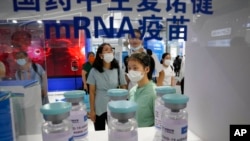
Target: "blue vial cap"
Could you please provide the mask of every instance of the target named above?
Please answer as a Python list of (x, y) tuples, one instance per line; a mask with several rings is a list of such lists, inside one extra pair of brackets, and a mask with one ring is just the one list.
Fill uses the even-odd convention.
[(78, 98), (85, 97), (83, 96), (87, 93), (84, 91), (78, 90), (74, 90), (72, 91), (68, 91), (64, 93), (64, 97), (67, 98)]
[(6, 96), (6, 95), (10, 94), (10, 91), (0, 91), (0, 97)]
[(124, 89), (110, 89), (107, 91), (108, 95), (109, 96), (113, 96), (111, 97), (118, 96), (116, 97), (124, 96), (128, 95), (128, 90)]
[(123, 100), (119, 100), (121, 101), (112, 101), (108, 103), (108, 107), (110, 111), (110, 112), (115, 113), (128, 113), (135, 112), (137, 109), (137, 104), (135, 102)]
[(167, 94), (162, 97), (162, 98), (165, 103), (172, 104), (186, 104), (188, 102), (189, 98), (188, 96), (180, 94)]
[(70, 111), (72, 107), (71, 103), (65, 102), (56, 102), (52, 103), (49, 103), (44, 105), (40, 108), (40, 112), (45, 115), (58, 115), (66, 113)]
[(176, 92), (176, 88), (175, 88), (171, 86), (157, 86), (155, 89), (156, 93), (160, 95), (171, 94), (177, 93)]

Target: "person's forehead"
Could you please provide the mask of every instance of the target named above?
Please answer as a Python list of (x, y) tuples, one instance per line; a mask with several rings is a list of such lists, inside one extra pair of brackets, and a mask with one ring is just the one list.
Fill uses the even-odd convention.
[(17, 53), (16, 56), (16, 58), (27, 57), (22, 53)]
[(139, 61), (135, 59), (128, 59), (128, 64), (133, 65), (137, 65), (135, 66), (141, 65)]
[(95, 55), (91, 53), (90, 55), (89, 53), (89, 57), (91, 57), (95, 56)]
[(171, 56), (169, 54), (164, 57), (166, 58), (171, 58)]
[[(140, 38), (141, 36), (141, 34), (137, 32), (134, 32), (136, 38)], [(129, 38), (133, 38), (131, 34), (129, 34)]]
[(111, 49), (112, 51), (112, 47), (109, 45), (104, 45), (103, 48), (103, 50)]

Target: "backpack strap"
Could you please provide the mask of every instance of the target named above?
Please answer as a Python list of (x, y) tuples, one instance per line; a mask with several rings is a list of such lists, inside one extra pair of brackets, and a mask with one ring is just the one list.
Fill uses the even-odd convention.
[(38, 74), (41, 79), (42, 79), (42, 75), (38, 72), (38, 69), (36, 63), (33, 63), (32, 61), (32, 67), (36, 74), (37, 73)]

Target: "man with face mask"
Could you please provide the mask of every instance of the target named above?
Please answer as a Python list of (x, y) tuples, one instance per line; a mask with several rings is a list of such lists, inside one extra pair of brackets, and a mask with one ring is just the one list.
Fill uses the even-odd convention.
[[(143, 52), (147, 53), (146, 48), (145, 50), (142, 44), (143, 43), (142, 36), (142, 35), (140, 31), (141, 30), (135, 29), (134, 30), (134, 35), (136, 36), (132, 37), (132, 35), (128, 35), (128, 40), (130, 47), (128, 52), (129, 56), (134, 53), (138, 53)], [(153, 74), (154, 76), (152, 77), (156, 77), (156, 80), (161, 79), (163, 79), (164, 75), (164, 73), (161, 73), (163, 69), (157, 56), (153, 53), (152, 52), (152, 56), (150, 53), (150, 55), (153, 59), (155, 63), (154, 74)], [(129, 90), (131, 87), (135, 85), (133, 82), (129, 82), (128, 85)], [(158, 84), (157, 82), (157, 85), (161, 85), (163, 84)]]
[(83, 84), (83, 88), (88, 94), (89, 89), (89, 85), (86, 83), (88, 76), (89, 73), (91, 69), (95, 59), (95, 55), (94, 52), (89, 52), (87, 55), (88, 61), (82, 65), (82, 78)]
[(42, 104), (45, 105), (43, 104), (49, 103), (47, 92), (47, 76), (45, 71), (42, 67), (42, 66), (36, 63), (31, 62), (29, 58), (28, 59), (28, 54), (24, 51), (20, 51), (15, 54), (16, 63), (18, 64), (18, 69), (15, 74), (16, 79), (19, 80), (38, 80), (39, 84), (40, 82), (41, 90)]

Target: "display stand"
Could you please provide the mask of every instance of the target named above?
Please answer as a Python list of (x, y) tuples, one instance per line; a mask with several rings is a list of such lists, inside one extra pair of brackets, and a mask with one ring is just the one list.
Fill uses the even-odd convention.
[[(19, 112), (17, 112), (21, 115), (18, 117), (18, 121), (19, 135), (29, 135), (40, 134), (41, 130), (42, 116), (40, 112), (40, 108), (42, 104), (41, 101), (41, 88), (37, 80), (17, 80), (15, 81), (0, 81), (0, 86), (1, 90), (13, 92), (11, 93), (23, 93), (24, 97), (23, 98), (18, 100), (17, 102), (20, 107)], [(24, 119), (19, 119), (22, 118)]]

